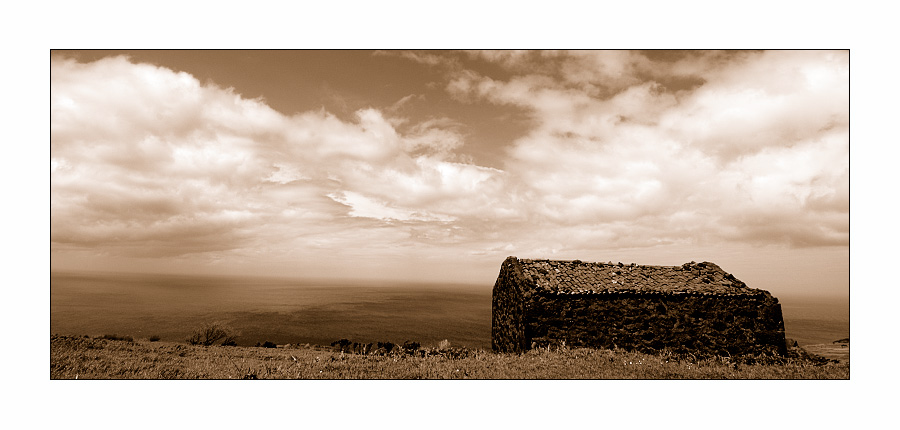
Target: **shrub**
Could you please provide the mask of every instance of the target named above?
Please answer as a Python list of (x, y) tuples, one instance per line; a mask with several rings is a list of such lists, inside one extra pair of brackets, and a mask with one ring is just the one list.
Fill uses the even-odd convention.
[(417, 353), (420, 348), (420, 344), (417, 342), (405, 341), (401, 347), (404, 353), (411, 355), (413, 355), (417, 354)]
[(153, 335), (149, 337), (149, 341), (152, 342), (156, 342), (162, 339), (160, 337), (156, 335)]
[(187, 340), (191, 345), (199, 345), (210, 346), (220, 341), (233, 342), (237, 335), (232, 329), (218, 322), (213, 322), (204, 324), (195, 331)]
[(126, 341), (131, 342), (133, 341), (133, 337), (129, 336), (119, 336), (115, 334), (108, 334), (101, 336), (100, 339), (112, 340), (117, 341)]
[(354, 342), (351, 348), (351, 352), (356, 354), (367, 355), (371, 351), (372, 347), (372, 343), (360, 343)]
[(383, 350), (383, 353), (386, 354), (390, 353), (394, 348), (395, 345), (391, 342), (378, 342), (377, 345), (379, 350)]
[(347, 339), (343, 338), (339, 340), (332, 342), (331, 345), (333, 347), (337, 350), (343, 352), (351, 352), (351, 346), (354, 343)]

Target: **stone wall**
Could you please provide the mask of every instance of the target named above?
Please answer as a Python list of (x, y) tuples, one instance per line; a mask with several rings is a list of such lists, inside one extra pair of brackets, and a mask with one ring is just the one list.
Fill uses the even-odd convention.
[(621, 291), (605, 293), (590, 291), (582, 293), (553, 291), (537, 287), (532, 277), (526, 276), (515, 258), (511, 257), (504, 262), (493, 290), (492, 345), (495, 351), (519, 353), (533, 347), (564, 344), (571, 347), (620, 348), (653, 353), (665, 348), (678, 353), (691, 353), (725, 355), (785, 353), (784, 327), (780, 303), (770, 294), (762, 290), (754, 290), (745, 294), (721, 294), (697, 292)]
[(524, 318), (525, 314), (524, 289), (527, 281), (516, 259), (510, 257), (504, 261), (498, 278), (493, 288), (492, 299), (492, 350), (497, 351), (522, 353), (531, 343), (526, 341)]
[(627, 294), (623, 293), (604, 296), (536, 294), (525, 306), (524, 339), (529, 347), (538, 347), (562, 343), (574, 347), (612, 348), (616, 347), (653, 353), (665, 348), (678, 353), (692, 353), (726, 355), (785, 353), (784, 328), (780, 304), (770, 295), (744, 296)]

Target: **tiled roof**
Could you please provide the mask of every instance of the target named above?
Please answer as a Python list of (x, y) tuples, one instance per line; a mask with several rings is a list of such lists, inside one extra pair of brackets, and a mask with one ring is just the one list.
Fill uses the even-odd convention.
[(569, 261), (519, 259), (518, 261), (526, 277), (533, 280), (538, 290), (546, 293), (565, 294), (599, 294), (634, 293), (661, 294), (724, 295), (753, 295), (766, 294), (764, 291), (747, 287), (744, 283), (711, 262), (687, 263), (681, 266), (645, 266), (632, 264), (583, 262), (579, 260)]

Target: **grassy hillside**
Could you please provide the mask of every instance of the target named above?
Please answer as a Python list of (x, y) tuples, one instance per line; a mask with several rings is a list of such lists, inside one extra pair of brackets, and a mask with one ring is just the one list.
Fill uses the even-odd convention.
[(190, 345), (170, 342), (65, 336), (51, 337), (50, 360), (50, 379), (374, 379), (849, 379), (849, 362), (828, 362), (802, 357), (767, 359), (749, 359), (676, 357), (670, 354), (650, 355), (635, 352), (566, 348), (533, 350), (521, 355), (507, 354), (442, 347), (404, 351), (398, 347), (387, 354), (351, 354), (327, 347), (309, 346), (282, 348)]

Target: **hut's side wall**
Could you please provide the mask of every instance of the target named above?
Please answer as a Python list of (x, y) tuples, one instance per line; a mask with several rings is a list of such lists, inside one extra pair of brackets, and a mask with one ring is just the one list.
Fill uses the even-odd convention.
[(525, 341), (528, 347), (558, 344), (563, 340), (568, 346), (604, 348), (617, 347), (653, 353), (666, 347), (673, 351), (725, 355), (768, 353), (785, 354), (784, 328), (780, 304), (769, 294), (749, 296), (655, 295), (624, 293), (605, 295), (570, 295), (536, 294), (529, 297), (525, 308)]
[(525, 337), (523, 291), (525, 287), (526, 280), (517, 259), (510, 257), (502, 264), (500, 273), (493, 288), (492, 297), (492, 350), (499, 352), (523, 352), (528, 346)]

